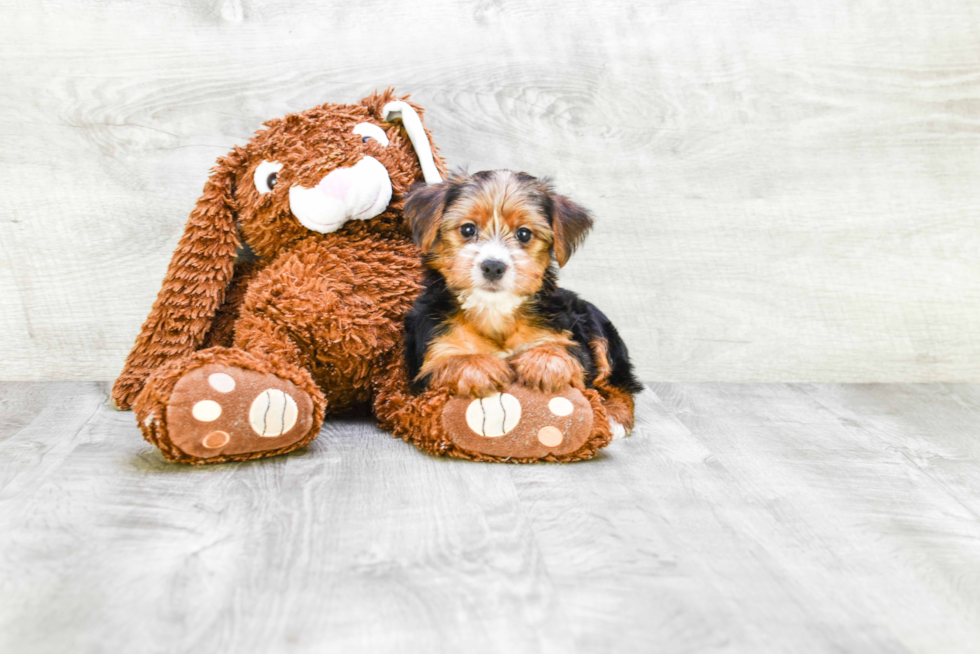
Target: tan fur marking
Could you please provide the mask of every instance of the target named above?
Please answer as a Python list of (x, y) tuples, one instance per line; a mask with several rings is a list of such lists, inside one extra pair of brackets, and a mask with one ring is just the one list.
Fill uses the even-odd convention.
[(625, 428), (627, 433), (633, 429), (634, 423), (634, 399), (630, 394), (608, 383), (608, 379), (611, 373), (611, 367), (608, 361), (608, 349), (607, 342), (603, 339), (595, 339), (590, 344), (598, 374), (593, 384), (605, 401), (607, 413), (611, 419), (617, 422)]
[(584, 389), (584, 372), (580, 362), (570, 354), (566, 348), (556, 345), (537, 345), (510, 359), (518, 380), (522, 385), (548, 393), (556, 393), (569, 386)]
[(611, 373), (611, 367), (608, 361), (607, 348), (607, 342), (603, 339), (595, 339), (589, 344), (592, 351), (594, 360), (597, 370), (596, 382), (605, 381)]

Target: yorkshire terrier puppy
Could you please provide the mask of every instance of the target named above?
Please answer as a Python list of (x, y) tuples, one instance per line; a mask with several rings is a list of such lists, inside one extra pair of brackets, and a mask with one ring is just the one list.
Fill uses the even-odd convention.
[(460, 395), (477, 398), (492, 395), (515, 382), (551, 394), (571, 386), (598, 390), (616, 431), (629, 433), (633, 425), (633, 395), (642, 389), (633, 372), (626, 347), (614, 326), (601, 311), (572, 292), (558, 288), (554, 262), (563, 267), (594, 224), (587, 210), (553, 191), (549, 183), (521, 172), (501, 170), (451, 175), (444, 183), (419, 188), (408, 195), (404, 211), (417, 243), (424, 253), (427, 272), (425, 287), (406, 320), (406, 357), (415, 393), (430, 387), (446, 387)]

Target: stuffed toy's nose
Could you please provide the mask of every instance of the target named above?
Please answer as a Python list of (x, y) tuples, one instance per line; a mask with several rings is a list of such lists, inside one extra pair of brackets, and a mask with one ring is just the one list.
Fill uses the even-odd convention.
[(349, 190), (353, 184), (355, 175), (353, 169), (349, 168), (343, 168), (332, 171), (315, 187), (321, 192), (329, 197), (339, 200), (345, 199)]

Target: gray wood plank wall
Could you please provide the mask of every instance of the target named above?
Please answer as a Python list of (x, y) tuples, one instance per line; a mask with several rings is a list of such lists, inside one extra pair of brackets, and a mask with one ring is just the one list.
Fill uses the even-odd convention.
[(327, 101), (352, 101), (389, 83), (429, 108), (428, 122), (450, 164), (471, 169), (509, 167), (554, 177), (559, 188), (595, 211), (600, 223), (590, 241), (564, 272), (564, 283), (599, 303), (622, 328), (645, 380), (980, 380), (980, 183), (980, 5), (973, 0), (744, 0), (609, 2), (496, 0), (409, 2), (5, 0), (0, 9), (0, 379), (110, 379), (116, 374), (153, 299), (182, 226), (214, 159), (248, 138), (264, 119)]

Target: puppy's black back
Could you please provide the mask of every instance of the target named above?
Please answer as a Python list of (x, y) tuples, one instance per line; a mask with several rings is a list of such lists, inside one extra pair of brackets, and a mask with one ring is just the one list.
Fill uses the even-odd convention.
[(636, 379), (626, 346), (615, 327), (601, 310), (571, 291), (557, 287), (555, 271), (551, 268), (546, 275), (544, 285), (535, 297), (535, 310), (553, 330), (570, 332), (577, 346), (570, 351), (584, 367), (587, 386), (591, 386), (598, 372), (591, 344), (597, 340), (605, 341), (607, 357), (610, 368), (609, 384), (633, 394), (639, 393), (643, 388), (642, 384)]

